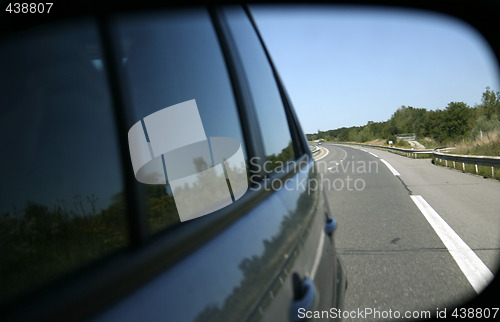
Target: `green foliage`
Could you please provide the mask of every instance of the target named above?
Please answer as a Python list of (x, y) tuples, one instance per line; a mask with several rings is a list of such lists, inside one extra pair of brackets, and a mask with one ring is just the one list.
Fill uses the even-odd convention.
[(493, 118), (500, 119), (500, 92), (496, 92), (487, 87), (485, 92), (482, 95), (482, 103), (478, 106), (480, 114), (485, 116), (489, 120)]
[(473, 138), (476, 138), (481, 136), (481, 132), (482, 132), (484, 136), (484, 133), (492, 132), (496, 132), (500, 131), (500, 119), (496, 118), (493, 118), (489, 119), (484, 115), (480, 115), (477, 119), (471, 132)]
[(397, 142), (397, 137), (394, 135), (390, 135), (386, 140), (386, 144), (389, 145), (391, 141), (393, 143)]
[(390, 127), (392, 134), (403, 133), (414, 133), (418, 136), (424, 135), (425, 123), (425, 115), (427, 111), (425, 109), (421, 109), (410, 107), (402, 106), (391, 116), (392, 123)]
[(339, 142), (358, 142), (362, 143), (380, 139), (396, 142), (395, 134), (406, 133), (415, 133), (418, 138), (426, 137), (432, 139), (434, 144), (443, 145), (462, 140), (476, 138), (481, 132), (485, 133), (491, 131), (500, 130), (500, 92), (496, 92), (487, 87), (482, 96), (482, 103), (472, 108), (462, 102), (450, 102), (444, 109), (430, 110), (403, 105), (394, 112), (390, 119), (384, 122), (374, 122), (370, 121), (364, 126), (343, 127), (335, 130), (319, 131), (315, 134), (307, 134), (308, 139), (327, 139)]
[(162, 230), (179, 222), (180, 220), (173, 196), (167, 193), (164, 185), (144, 185), (147, 198), (147, 216), (150, 229), (153, 234), (154, 234)]
[(289, 143), (278, 155), (274, 154), (267, 156), (267, 160), (270, 164), (265, 168), (270, 170), (268, 171), (273, 171), (275, 168), (280, 167), (287, 163), (295, 158), (295, 153), (292, 144), (291, 140)]
[(113, 199), (113, 203), (104, 209), (96, 210), (96, 197), (92, 195), (84, 198), (78, 195), (73, 198), (73, 207), (69, 208), (61, 201), (52, 208), (45, 205), (28, 201), (23, 209), (15, 209), (0, 216), (0, 242), (2, 246), (2, 256), (0, 264), (0, 273), (1, 279), (0, 298), (4, 299), (21, 293), (27, 289), (51, 280), (76, 268), (86, 265), (91, 262), (127, 245), (127, 234), (126, 211), (122, 193), (117, 193)]
[(471, 126), (470, 127), (471, 120), (471, 116), (474, 116), (472, 109), (463, 102), (450, 102), (446, 109), (446, 112), (444, 117), (445, 123), (441, 126), (445, 133), (446, 137), (451, 139), (455, 139), (459, 137), (463, 137), (470, 132)]
[(446, 117), (446, 112), (442, 110), (438, 110), (434, 111), (429, 111), (426, 115), (425, 132), (425, 136), (431, 137), (440, 142), (443, 142), (446, 138), (446, 131), (445, 127)]
[(411, 146), (407, 141), (401, 140), (396, 140), (398, 141), (393, 141), (395, 142), (394, 146), (396, 147), (408, 149), (412, 147)]

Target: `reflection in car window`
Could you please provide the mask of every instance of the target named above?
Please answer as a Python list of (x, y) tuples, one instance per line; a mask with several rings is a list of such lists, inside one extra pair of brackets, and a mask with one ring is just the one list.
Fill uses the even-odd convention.
[(101, 60), (98, 35), (92, 23), (83, 22), (30, 31), (0, 42), (0, 133), (0, 162), (3, 170), (0, 182), (0, 243), (1, 247), (0, 272), (0, 299), (10, 297), (99, 258), (127, 244), (127, 231), (120, 163), (110, 98), (103, 68), (93, 62)]
[(291, 136), (285, 111), (271, 67), (260, 42), (248, 18), (241, 8), (231, 8), (226, 10), (226, 14), (229, 25), (238, 49), (238, 53), (242, 60), (249, 84), (251, 93), (256, 109), (258, 119), (263, 138), (265, 153), (271, 163), (270, 167), (266, 166), (266, 170), (278, 167), (285, 162), (294, 158), (294, 151), (292, 145)]
[(246, 166), (246, 154), (240, 124), (228, 75), (217, 39), (207, 12), (202, 9), (117, 17), (115, 24), (118, 35), (125, 74), (137, 123), (132, 126), (129, 132), (129, 146), (136, 179), (146, 185), (148, 222), (153, 233), (179, 222), (200, 217), (230, 204), (239, 198), (247, 189)]

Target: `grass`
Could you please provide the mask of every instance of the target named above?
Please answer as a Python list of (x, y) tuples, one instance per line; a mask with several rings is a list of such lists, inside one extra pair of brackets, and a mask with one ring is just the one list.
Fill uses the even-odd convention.
[[(394, 147), (403, 148), (407, 148), (410, 149), (413, 147), (406, 141), (402, 140), (398, 140), (393, 144), (391, 145)], [(382, 146), (386, 146), (388, 147), (387, 141), (382, 139), (378, 139), (370, 141), (369, 141), (362, 143), (365, 144), (375, 145)]]
[(487, 133), (481, 138), (477, 138), (471, 142), (463, 142), (457, 145), (457, 148), (451, 153), (456, 154), (472, 155), (493, 156), (500, 156), (500, 131), (493, 132)]
[(432, 157), (432, 153), (416, 153), (406, 152), (394, 150), (390, 150), (382, 148), (379, 149), (385, 151), (390, 152), (399, 155), (415, 159), (427, 159)]
[[(379, 149), (386, 151), (403, 156), (404, 156), (417, 159), (427, 159), (432, 157), (432, 153), (421, 154), (423, 153), (417, 153), (405, 152), (393, 150), (384, 149), (383, 147), (389, 147), (385, 140), (379, 139), (378, 140), (374, 140), (366, 143), (364, 144), (378, 145), (382, 147)], [(407, 141), (399, 140), (394, 144), (391, 146), (394, 147), (406, 149), (411, 149), (411, 146)]]
[(395, 147), (407, 149), (411, 149), (413, 147), (406, 141), (402, 140), (398, 140), (392, 145)]
[(448, 161), (440, 159), (440, 161), (433, 157), (433, 164), (447, 167), (456, 169), (465, 173), (471, 173), (479, 175), (485, 178), (492, 178), (500, 181), (500, 167), (494, 167), (492, 172), (492, 167), (488, 166), (478, 165), (477, 168), (478, 171), (476, 173), (476, 167), (474, 164), (470, 164), (459, 162)]
[(404, 156), (411, 158), (418, 159), (427, 159), (432, 157), (432, 153), (417, 153), (405, 152), (390, 150), (389, 152)]
[(426, 137), (422, 138), (415, 140), (420, 143), (426, 147), (426, 149), (435, 149), (443, 146), (442, 145), (442, 144), (432, 138)]
[[(386, 142), (383, 140), (375, 140), (368, 142), (362, 144), (378, 145), (380, 147), (374, 147), (377, 149), (389, 152), (403, 156), (416, 159), (428, 159), (432, 157), (432, 153), (418, 153), (406, 152), (388, 149), (385, 149), (385, 147), (390, 147), (386, 144), (382, 144), (378, 141), (381, 141)], [(406, 149), (411, 148), (411, 146), (408, 142), (404, 141), (399, 141), (405, 143), (400, 143), (400, 145), (397, 145), (393, 144), (392, 147), (397, 147)]]
[(377, 145), (384, 146), (388, 146), (387, 143), (387, 141), (383, 139), (378, 139), (370, 141), (364, 143), (364, 144)]

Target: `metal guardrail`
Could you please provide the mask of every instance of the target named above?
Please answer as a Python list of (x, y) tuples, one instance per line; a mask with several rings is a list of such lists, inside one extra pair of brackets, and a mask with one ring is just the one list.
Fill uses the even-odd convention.
[(432, 149), (422, 150), (415, 150), (399, 148), (381, 146), (357, 143), (347, 143), (347, 144), (371, 147), (382, 149), (397, 151), (407, 153), (409, 157), (417, 157), (417, 154), (432, 154), (435, 159), (440, 163), (444, 160), (447, 167), (449, 161), (453, 162), (453, 167), (456, 168), (456, 163), (462, 163), (462, 168), (465, 172), (465, 164), (474, 164), (476, 174), (479, 173), (478, 165), (488, 166), (491, 167), (492, 177), (494, 177), (495, 172), (494, 167), (500, 167), (500, 157), (486, 156), (481, 156), (459, 155), (455, 154), (443, 153), (442, 151), (446, 150), (450, 150), (453, 148), (441, 148), (433, 150)]
[(500, 167), (500, 157), (484, 156), (459, 155), (455, 154), (443, 153), (440, 151), (443, 149), (436, 149), (433, 154), (436, 159), (440, 159), (448, 161), (480, 165), (495, 167)]
[(313, 146), (309, 145), (311, 151), (313, 155), (317, 154), (318, 153), (321, 151), (319, 147), (317, 146)]
[(416, 150), (412, 149), (408, 149), (391, 147), (382, 146), (366, 144), (358, 143), (344, 143), (342, 144), (347, 144), (363, 146), (372, 147), (376, 148), (389, 150), (407, 153), (414, 154), (431, 154), (435, 151), (432, 149)]

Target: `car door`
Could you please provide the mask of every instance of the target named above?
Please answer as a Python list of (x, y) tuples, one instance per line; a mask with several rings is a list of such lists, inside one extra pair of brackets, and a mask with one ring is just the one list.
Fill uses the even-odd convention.
[[(134, 53), (131, 48), (125, 69), (135, 108), (141, 110), (152, 101), (158, 102), (153, 109), (183, 100), (194, 95), (208, 136), (221, 130), (221, 123), (241, 122), (241, 136), (236, 136), (247, 148), (249, 176), (249, 187), (244, 196), (219, 212), (207, 215), (234, 218), (232, 223), (225, 227), (207, 224), (206, 230), (220, 229), (212, 238), (205, 240), (191, 253), (128, 298), (99, 317), (106, 320), (147, 318), (153, 320), (165, 313), (175, 320), (221, 320), (250, 319), (278, 320), (295, 319), (298, 306), (310, 310), (318, 307), (319, 293), (328, 310), (338, 304), (341, 294), (335, 291), (343, 286), (342, 272), (337, 276), (338, 265), (332, 243), (323, 248), (325, 239), (324, 226), (329, 210), (323, 205), (319, 189), (311, 190), (310, 181), (316, 179), (313, 163), (302, 134), (290, 109), (284, 105), (285, 94), (279, 87), (271, 65), (247, 13), (241, 8), (221, 8), (207, 12), (201, 9), (195, 18), (186, 19), (191, 13), (170, 15), (165, 13), (139, 17), (135, 15), (116, 17), (116, 28), (122, 43), (130, 43), (126, 34), (141, 31), (139, 50), (144, 54), (138, 60), (146, 63), (137, 68), (133, 66)], [(182, 25), (198, 19), (208, 19), (209, 13), (222, 48), (226, 66), (216, 64), (207, 58), (206, 66), (218, 66), (218, 71), (210, 70), (212, 76), (227, 69), (226, 82), (232, 82), (237, 113), (233, 121), (225, 111), (217, 111), (220, 100), (233, 96), (229, 90), (223, 95), (213, 95), (216, 99), (205, 116), (203, 96), (197, 96), (195, 85), (203, 76), (187, 74), (195, 60), (201, 61), (210, 54), (207, 50), (193, 49), (199, 42), (195, 32), (188, 38), (189, 33), (182, 28), (192, 28), (192, 24)], [(150, 90), (162, 84), (180, 87), (172, 91), (167, 85), (164, 92)], [(324, 252), (324, 266), (321, 277), (315, 276)], [(147, 94), (143, 100), (134, 93), (140, 86)], [(207, 83), (201, 82), (200, 93), (205, 94)], [(180, 26), (174, 26), (172, 21), (181, 16)], [(314, 286), (314, 278), (322, 281), (319, 288)], [(187, 93), (185, 98), (173, 99), (180, 93)], [(176, 77), (177, 83), (170, 81), (169, 77)], [(204, 30), (210, 30), (211, 26), (204, 26)]]
[[(12, 242), (36, 232), (21, 250), (13, 244), (8, 264), (16, 263), (32, 270), (6, 270), (2, 278), (12, 280), (11, 292), (5, 294), (2, 310), (11, 319), (80, 319), (146, 321), (294, 320), (302, 318), (298, 312), (341, 306), (345, 281), (344, 274), (335, 252), (332, 236), (333, 228), (328, 206), (320, 191), (317, 172), (306, 142), (289, 101), (248, 14), (241, 7), (211, 8), (196, 8), (114, 13), (98, 19), (64, 22), (63, 27), (27, 31), (26, 36), (4, 42), (11, 50), (5, 52), (4, 67), (17, 72), (19, 79), (10, 84), (2, 77), (3, 105), (8, 106), (3, 129), (10, 133), (15, 120), (22, 120), (20, 141), (13, 145), (6, 140), (3, 144), (18, 152), (5, 155), (5, 162), (16, 168), (3, 184), (2, 191), (15, 187), (8, 196), (16, 205), (2, 217), (3, 238)], [(20, 67), (28, 58), (22, 55), (24, 48), (37, 46), (44, 49), (26, 70)], [(61, 199), (73, 193), (77, 192), (70, 207)], [(40, 278), (38, 267), (49, 267), (47, 275)], [(17, 180), (30, 183), (30, 189), (22, 189)], [(30, 165), (36, 145), (37, 166)], [(55, 252), (62, 244), (68, 249), (62, 255)], [(28, 89), (35, 95), (26, 97), (20, 94)], [(22, 112), (27, 106), (32, 108), (26, 117)], [(54, 253), (43, 247), (49, 241)], [(60, 57), (66, 57), (67, 65), (62, 66)], [(82, 260), (74, 260), (75, 254), (82, 254)], [(19, 142), (27, 148), (18, 151)], [(24, 161), (16, 165), (19, 154)], [(29, 169), (21, 179), (18, 174)]]

